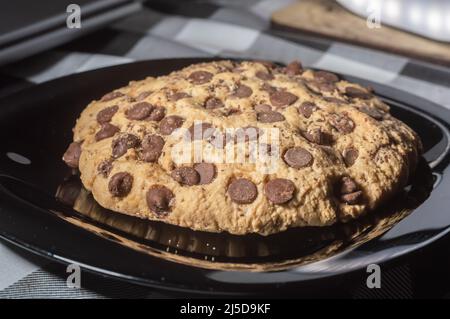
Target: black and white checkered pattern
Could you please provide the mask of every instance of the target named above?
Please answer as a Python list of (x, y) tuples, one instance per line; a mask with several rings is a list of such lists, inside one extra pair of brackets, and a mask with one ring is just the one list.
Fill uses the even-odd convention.
[[(336, 42), (330, 42), (274, 29), (269, 22), (273, 11), (295, 0), (265, 0), (163, 1), (146, 1), (142, 10), (106, 28), (67, 44), (13, 64), (0, 67), (0, 96), (5, 96), (29, 86), (69, 74), (112, 65), (147, 59), (183, 57), (206, 57), (213, 56), (246, 57), (287, 62), (299, 58), (305, 66), (325, 69), (364, 78), (410, 92), (450, 109), (450, 68), (412, 60), (404, 57)], [(92, 297), (162, 297), (142, 288), (131, 288), (130, 285), (107, 282), (103, 279), (91, 279), (89, 285), (79, 290), (66, 288), (65, 269), (20, 252), (0, 242), (0, 297), (10, 298), (31, 297), (75, 298)], [(365, 292), (358, 288), (353, 296), (366, 296)], [(411, 289), (408, 285), (402, 296), (410, 296)], [(401, 276), (407, 276), (404, 270), (406, 266), (402, 266)]]

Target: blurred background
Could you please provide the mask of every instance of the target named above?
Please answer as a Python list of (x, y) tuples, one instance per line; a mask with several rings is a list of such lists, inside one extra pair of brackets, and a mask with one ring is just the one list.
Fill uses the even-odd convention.
[[(363, 75), (379, 82), (395, 82), (396, 86), (406, 89), (412, 84), (410, 80), (396, 75), (420, 77), (426, 81), (416, 83), (418, 96), (432, 97), (433, 101), (449, 106), (448, 97), (438, 85), (448, 85), (447, 71), (450, 64), (450, 1), (444, 0), (274, 0), (146, 0), (46, 0), (40, 1), (17, 0), (2, 3), (0, 26), (0, 96), (12, 93), (30, 82), (37, 83), (57, 77), (94, 68), (145, 59), (196, 56), (216, 56), (263, 58), (283, 62), (299, 58), (307, 66), (327, 68), (334, 71), (352, 75)], [(430, 68), (436, 72), (430, 75)], [(425, 83), (434, 83), (431, 87)]]
[[(20, 93), (25, 88), (70, 74), (139, 60), (184, 57), (207, 57), (216, 56), (271, 60), (285, 63), (299, 58), (305, 66), (329, 70), (366, 79), (412, 93), (450, 109), (450, 1), (444, 0), (227, 0), (156, 1), (106, 0), (15, 0), (2, 2), (0, 13), (0, 97)], [(162, 297), (156, 292), (90, 276), (81, 290), (68, 290), (65, 284), (65, 268), (31, 256), (0, 242), (0, 297)], [(365, 272), (337, 279), (327, 292), (311, 290), (311, 294), (358, 298), (373, 297), (450, 297), (449, 239), (444, 239), (431, 247), (385, 266), (388, 280), (381, 291), (369, 291), (362, 284)]]
[[(296, 1), (288, 0), (257, 1), (253, 0), (235, 1), (228, 0), (208, 1), (192, 1), (97, 0), (48, 0), (36, 2), (25, 0), (2, 3), (0, 27), (0, 64), (6, 64), (72, 40), (111, 24), (116, 20), (141, 12), (148, 7), (168, 13), (205, 18), (205, 14), (213, 13), (215, 6), (234, 8), (244, 6), (256, 16), (246, 18), (254, 22), (242, 22), (238, 18), (246, 13), (242, 11), (230, 12), (229, 17), (223, 16), (223, 22), (235, 22), (239, 25), (258, 28), (269, 22), (273, 28), (289, 30), (297, 34), (312, 34), (318, 37), (331, 38), (425, 59), (448, 65), (450, 61), (448, 46), (450, 39), (450, 2), (446, 0), (307, 0)], [(154, 22), (155, 17), (147, 16), (147, 24)], [(220, 20), (220, 13), (220, 9), (215, 18)]]

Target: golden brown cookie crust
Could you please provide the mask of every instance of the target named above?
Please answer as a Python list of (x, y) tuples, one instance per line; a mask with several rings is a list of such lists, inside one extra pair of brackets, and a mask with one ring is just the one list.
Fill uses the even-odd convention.
[[(369, 89), (344, 81), (329, 73), (302, 69), (300, 65), (289, 65), (288, 69), (262, 62), (243, 62), (219, 61), (193, 65), (165, 76), (130, 82), (128, 86), (119, 89), (88, 105), (79, 118), (74, 129), (74, 142), (81, 144), (79, 167), (82, 182), (100, 205), (113, 211), (199, 230), (216, 232), (225, 231), (235, 234), (259, 233), (265, 235), (282, 231), (290, 227), (305, 226), (323, 226), (355, 218), (377, 207), (405, 185), (416, 164), (421, 148), (420, 140), (410, 128), (389, 114), (389, 107), (372, 94)], [(175, 164), (171, 152), (179, 140), (176, 134), (170, 134), (175, 127), (190, 128), (195, 121), (203, 121), (218, 129), (254, 127), (279, 129), (280, 135), (279, 156), (276, 171), (266, 175), (255, 163), (215, 163), (211, 165)], [(73, 154), (65, 154), (74, 166)], [(233, 142), (225, 147), (238, 147)], [(199, 141), (204, 146), (210, 142)]]

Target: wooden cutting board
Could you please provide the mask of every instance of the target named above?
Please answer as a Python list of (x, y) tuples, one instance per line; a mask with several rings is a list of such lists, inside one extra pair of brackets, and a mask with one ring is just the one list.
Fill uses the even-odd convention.
[(348, 11), (336, 2), (331, 0), (301, 0), (277, 11), (272, 14), (272, 23), (275, 28), (280, 28), (299, 31), (301, 32), (329, 38), (351, 43), (404, 55), (450, 66), (450, 44), (432, 40), (393, 28), (382, 24), (380, 28), (371, 29), (367, 27), (366, 20)]

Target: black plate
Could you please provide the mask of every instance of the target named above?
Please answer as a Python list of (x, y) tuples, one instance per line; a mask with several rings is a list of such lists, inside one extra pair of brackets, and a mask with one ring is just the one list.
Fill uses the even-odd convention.
[[(348, 80), (372, 85), (380, 97), (392, 107), (392, 113), (415, 129), (423, 140), (425, 151), (417, 173), (402, 193), (376, 212), (351, 223), (323, 228), (308, 228), (292, 229), (280, 234), (264, 237), (257, 235), (238, 236), (197, 232), (157, 222), (145, 221), (112, 213), (98, 206), (81, 187), (77, 175), (71, 175), (60, 158), (72, 137), (71, 129), (79, 113), (92, 100), (113, 89), (149, 75), (157, 76), (206, 59), (173, 59), (147, 61), (116, 66), (68, 76), (30, 88), (0, 101), (0, 237), (33, 252), (64, 263), (76, 262), (88, 270), (146, 285), (175, 290), (228, 294), (256, 293), (300, 287), (306, 280), (324, 278), (359, 269), (371, 263), (381, 263), (410, 252), (430, 243), (448, 232), (450, 224), (449, 169), (449, 136), (450, 111), (405, 92), (352, 77), (342, 76)], [(75, 199), (75, 211), (71, 205)], [(59, 200), (54, 199), (57, 192)]]

